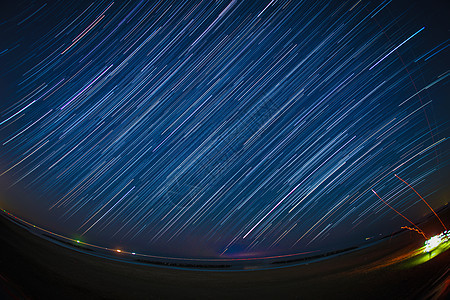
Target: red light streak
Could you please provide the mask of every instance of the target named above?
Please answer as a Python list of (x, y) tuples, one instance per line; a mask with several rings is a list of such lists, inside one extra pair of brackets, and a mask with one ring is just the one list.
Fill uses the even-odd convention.
[(405, 219), (415, 227), (417, 228), (419, 233), (426, 239), (428, 239), (427, 238), (423, 231), (416, 225), (402, 214), (396, 210), (386, 202), (372, 189), (372, 192), (385, 204), (394, 211)]
[(443, 222), (442, 221), (436, 213), (431, 207), (419, 193), (409, 184), (398, 176), (399, 175), (394, 174), (396, 177), (402, 181), (407, 185), (421, 198), (434, 214), (438, 219), (444, 228), (445, 231), (447, 231), (447, 229)]

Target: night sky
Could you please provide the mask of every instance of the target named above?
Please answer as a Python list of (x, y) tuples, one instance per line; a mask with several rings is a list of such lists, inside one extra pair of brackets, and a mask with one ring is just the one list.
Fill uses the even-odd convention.
[(448, 203), (449, 145), (449, 35), (448, 8), (443, 1), (222, 1), (55, 1), (51, 2), (27, 1), (2, 3), (0, 25), (0, 206), (35, 224), (72, 238), (143, 253), (184, 257), (245, 257), (327, 250), (363, 243), (368, 238), (391, 234), (409, 223), (381, 201), (373, 192), (411, 220), (418, 220), (431, 212), (418, 195), (395, 175), (409, 183), (436, 209)]

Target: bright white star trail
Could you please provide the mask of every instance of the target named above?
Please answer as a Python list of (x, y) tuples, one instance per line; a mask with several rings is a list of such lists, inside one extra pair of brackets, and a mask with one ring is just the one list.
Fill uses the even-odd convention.
[(417, 220), (431, 212), (415, 192), (394, 176), (402, 177), (436, 209), (446, 204), (438, 192), (446, 186), (445, 175), (449, 163), (448, 118), (442, 117), (449, 94), (448, 36), (435, 32), (443, 29), (418, 13), (425, 4), (406, 1), (228, 1), (60, 1), (10, 5), (1, 20), (0, 58), (1, 66), (0, 165), (1, 205), (23, 218), (64, 235), (92, 243), (144, 253), (189, 257), (223, 257), (258, 256), (328, 249), (361, 243), (369, 236), (390, 234), (408, 224), (375, 196), (372, 189), (387, 203), (410, 219)]

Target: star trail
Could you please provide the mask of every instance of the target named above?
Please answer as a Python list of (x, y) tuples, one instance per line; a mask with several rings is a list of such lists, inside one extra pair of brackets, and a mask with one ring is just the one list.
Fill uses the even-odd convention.
[(445, 186), (444, 171), (448, 169), (448, 119), (440, 117), (441, 104), (448, 95), (448, 36), (435, 34), (435, 24), (417, 16), (418, 4), (404, 1), (271, 1), (119, 1), (35, 2), (8, 7), (0, 23), (1, 32), (0, 52), (2, 93), (0, 123), (0, 178), (3, 193), (22, 196), (1, 198), (1, 206), (64, 235), (94, 243), (152, 254), (164, 254), (182, 257), (219, 257), (260, 256), (322, 249), (362, 242), (369, 236), (389, 234), (408, 224), (382, 202), (414, 220), (430, 213), (421, 196), (436, 210), (446, 202), (437, 196)]

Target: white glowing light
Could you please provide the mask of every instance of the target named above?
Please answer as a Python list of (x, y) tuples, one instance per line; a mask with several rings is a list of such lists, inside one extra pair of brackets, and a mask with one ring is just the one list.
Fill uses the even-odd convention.
[(432, 237), (425, 242), (425, 245), (424, 252), (430, 252), (436, 248), (441, 244), (449, 240), (450, 238), (450, 232), (448, 231), (446, 231), (438, 235)]

